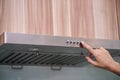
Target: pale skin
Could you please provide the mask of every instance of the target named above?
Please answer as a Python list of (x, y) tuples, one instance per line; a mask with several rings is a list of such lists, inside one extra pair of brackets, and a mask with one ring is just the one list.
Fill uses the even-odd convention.
[[(93, 49), (91, 46), (86, 43), (82, 41), (81, 40), (82, 47), (87, 49), (89, 53), (86, 57), (86, 60), (91, 64), (97, 67), (105, 69), (114, 73), (120, 76), (120, 64), (114, 60), (108, 51), (102, 47), (98, 49)], [(94, 56), (95, 60), (91, 59), (91, 56)]]

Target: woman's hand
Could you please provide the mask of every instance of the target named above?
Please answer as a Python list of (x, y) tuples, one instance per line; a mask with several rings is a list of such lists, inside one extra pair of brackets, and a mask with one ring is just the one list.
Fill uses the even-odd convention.
[[(87, 61), (91, 64), (97, 67), (99, 67), (105, 69), (106, 69), (115, 73), (119, 75), (120, 75), (120, 67), (119, 63), (115, 62), (117, 61), (114, 61), (112, 57), (107, 50), (102, 47), (98, 49), (94, 49), (86, 43), (82, 41), (80, 45), (84, 48), (86, 48), (89, 52), (87, 56), (86, 57)], [(92, 59), (91, 56), (94, 56), (95, 60)]]

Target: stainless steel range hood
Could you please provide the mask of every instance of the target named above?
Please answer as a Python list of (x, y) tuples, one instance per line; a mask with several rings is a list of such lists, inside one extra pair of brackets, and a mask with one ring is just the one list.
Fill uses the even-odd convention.
[(118, 40), (112, 40), (88, 39), (81, 38), (65, 37), (52, 36), (36, 35), (27, 34), (11, 33), (6, 33), (6, 32), (2, 34), (0, 38), (0, 64), (3, 65), (48, 65), (46, 66), (53, 65), (70, 66), (80, 66), (81, 63), (86, 61), (85, 58), (85, 57), (87, 54), (87, 50), (83, 48), (79, 48), (79, 44), (81, 40), (84, 41), (89, 44), (94, 48), (98, 48), (102, 46), (103, 47), (109, 50), (112, 56), (119, 56), (120, 54), (120, 41)]

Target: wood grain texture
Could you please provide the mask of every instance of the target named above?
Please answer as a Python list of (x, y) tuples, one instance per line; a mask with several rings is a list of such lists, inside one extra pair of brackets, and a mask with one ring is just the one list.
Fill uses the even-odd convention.
[(5, 32), (3, 31), (12, 32), (19, 32), (24, 33), (25, 31), (25, 26), (24, 21), (25, 23), (24, 12), (24, 3), (23, 5), (24, 0), (0, 0), (1, 7), (0, 8), (1, 9), (0, 12), (1, 10), (0, 17), (0, 33)]
[(69, 3), (70, 0), (52, 0), (53, 10), (52, 8), (53, 14), (53, 22), (54, 26), (53, 24), (54, 35), (67, 36), (71, 36), (71, 32), (70, 19), (70, 3), (69, 5), (70, 1)]
[(116, 8), (117, 14), (118, 26), (119, 38), (120, 40), (120, 0), (116, 0)]
[(70, 25), (71, 23), (71, 27), (72, 31), (71, 29), (72, 35), (73, 36), (79, 37), (77, 36), (88, 38), (95, 38), (94, 23), (93, 11), (92, 4), (92, 0), (71, 0), (70, 6), (71, 12), (70, 11), (71, 20)]
[(94, 0), (93, 3), (94, 15), (95, 29), (95, 36), (96, 38), (111, 39), (119, 39), (118, 36), (118, 29), (117, 18), (116, 9), (116, 5), (115, 0)]
[(53, 17), (52, 12), (52, 4), (51, 0), (25, 0), (25, 15), (26, 19), (25, 17), (26, 25), (26, 31), (27, 33), (38, 34), (44, 34), (53, 35), (53, 19), (52, 15)]
[(117, 15), (116, 6), (116, 0), (0, 0), (0, 33), (5, 32), (16, 32), (21, 33), (40, 34), (49, 35), (66, 36), (81, 37), (88, 38), (92, 38), (111, 39), (119, 39), (120, 32), (119, 31)]

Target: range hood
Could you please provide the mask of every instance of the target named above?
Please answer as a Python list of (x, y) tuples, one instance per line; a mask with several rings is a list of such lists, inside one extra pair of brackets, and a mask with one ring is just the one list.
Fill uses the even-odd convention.
[(70, 66), (80, 66), (81, 63), (86, 62), (85, 57), (86, 56), (88, 52), (86, 49), (78, 47), (81, 40), (84, 41), (90, 45), (94, 48), (98, 48), (102, 46), (102, 47), (106, 48), (110, 52), (113, 57), (116, 56), (120, 56), (120, 41), (118, 40), (111, 40), (93, 39), (76, 38), (70, 37), (50, 36), (40, 35), (25, 34), (19, 33), (18, 33), (10, 33), (4, 32), (0, 37), (0, 64), (3, 65), (44, 65), (48, 66), (53, 65)]

